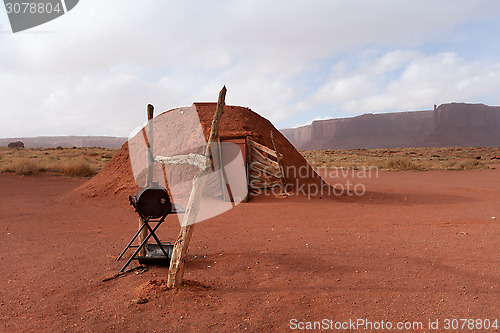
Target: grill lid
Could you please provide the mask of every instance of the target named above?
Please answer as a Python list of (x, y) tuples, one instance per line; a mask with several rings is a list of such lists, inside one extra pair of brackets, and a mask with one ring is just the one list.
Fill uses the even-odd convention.
[(135, 197), (135, 207), (137, 212), (143, 216), (147, 218), (159, 218), (168, 215), (172, 211), (172, 206), (170, 198), (166, 189), (154, 181), (150, 186), (142, 187), (137, 193)]

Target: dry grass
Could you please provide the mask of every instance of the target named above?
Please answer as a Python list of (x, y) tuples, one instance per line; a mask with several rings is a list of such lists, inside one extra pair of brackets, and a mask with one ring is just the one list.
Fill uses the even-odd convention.
[(447, 166), (448, 171), (449, 170), (466, 170), (481, 169), (488, 168), (488, 166), (483, 162), (478, 160), (472, 159), (465, 159), (467, 160), (455, 161), (450, 161)]
[(16, 160), (10, 164), (5, 168), (5, 171), (9, 172), (13, 172), (20, 175), (24, 175), (37, 174), (41, 171), (40, 170), (39, 166), (35, 163), (25, 158), (21, 158), (17, 160)]
[(96, 174), (103, 168), (116, 152), (116, 149), (96, 148), (62, 148), (64, 147), (51, 148), (18, 149), (14, 148), (0, 147), (0, 172), (10, 172), (21, 175), (33, 175), (42, 173), (55, 174), (62, 174), (73, 177), (90, 177)]
[(83, 158), (78, 158), (80, 159), (68, 161), (62, 164), (62, 170), (67, 176), (82, 177), (90, 177), (97, 174), (97, 170), (87, 159)]
[(342, 150), (324, 150), (302, 151), (301, 153), (313, 167), (332, 167), (358, 169), (362, 167), (376, 167), (381, 170), (406, 171), (447, 170), (472, 170), (494, 168), (496, 164), (500, 163), (500, 148), (472, 147), (465, 148), (411, 148), (389, 149), (364, 149)]
[[(390, 170), (397, 171), (406, 170), (413, 171), (436, 170), (466, 170), (485, 169), (495, 167), (500, 161), (500, 148), (470, 147), (466, 148), (417, 148), (383, 149), (326, 150), (302, 151), (303, 155), (313, 167), (331, 167), (359, 169), (361, 167), (376, 167), (382, 170)], [(33, 175), (42, 173), (55, 174), (62, 174), (73, 177), (90, 177), (96, 174), (106, 165), (116, 152), (116, 149), (96, 148), (65, 148), (61, 147), (24, 149), (0, 147), (0, 172), (10, 172), (22, 175)]]
[(424, 169), (421, 163), (410, 158), (402, 157), (393, 157), (386, 160), (381, 163), (377, 163), (376, 166), (382, 169), (386, 169), (398, 171), (415, 171)]

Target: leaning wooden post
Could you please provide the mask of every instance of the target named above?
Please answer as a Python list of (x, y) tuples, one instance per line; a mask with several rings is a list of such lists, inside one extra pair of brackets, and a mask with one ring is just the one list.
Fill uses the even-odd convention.
[(153, 173), (154, 167), (153, 163), (154, 159), (153, 154), (153, 124), (154, 106), (148, 103), (147, 110), (148, 123), (147, 126), (147, 163), (147, 173), (146, 186), (152, 185), (153, 177)]
[[(187, 205), (180, 232), (173, 249), (167, 281), (167, 287), (176, 287), (182, 284), (185, 259), (191, 237), (194, 230), (194, 225), (199, 207), (199, 201), (202, 195), (206, 179), (207, 178), (202, 176), (210, 170), (210, 166), (207, 169), (199, 171), (193, 180), (192, 190)], [(209, 136), (204, 154), (208, 158), (210, 155), (210, 149), (211, 143), (216, 141), (218, 137), (218, 127), (224, 110), (226, 90), (225, 85), (220, 92), (216, 111), (214, 115)]]
[[(146, 141), (147, 148), (146, 155), (146, 182), (145, 186), (150, 186), (153, 180), (153, 172), (154, 168), (153, 161), (153, 124), (154, 106), (148, 103), (147, 110), (147, 114), (148, 122), (146, 126), (147, 130)], [(148, 231), (145, 227), (138, 236), (138, 241), (140, 245), (147, 236)], [(146, 251), (144, 247), (139, 251), (138, 256), (146, 256)], [(142, 218), (139, 218), (139, 228), (141, 228), (143, 224)]]
[(270, 134), (274, 149), (276, 153), (277, 157), (277, 161), (279, 166), (280, 172), (280, 182), (283, 192), (287, 193), (286, 188), (286, 180), (282, 159), (283, 159), (283, 155), (279, 153), (274, 137), (274, 132), (275, 131), (271, 130)]

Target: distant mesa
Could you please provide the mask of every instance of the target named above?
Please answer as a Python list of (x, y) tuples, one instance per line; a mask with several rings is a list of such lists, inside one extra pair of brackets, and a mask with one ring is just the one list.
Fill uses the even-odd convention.
[(500, 107), (487, 106), (483, 104), (450, 103), (441, 105), (433, 110), (374, 114), (366, 114), (355, 117), (314, 121), (312, 124), (296, 128), (280, 130), (284, 135), (298, 150), (332, 149), (387, 148), (417, 147), (500, 146)]
[(16, 142), (12, 142), (8, 144), (8, 147), (11, 148), (25, 148), (24, 143), (21, 141), (14, 141)]
[(128, 140), (124, 137), (96, 136), (40, 136), (42, 137), (20, 138), (12, 138), (0, 139), (0, 146), (8, 146), (15, 141), (22, 142), (26, 148), (45, 148), (66, 147), (96, 147), (118, 149)]

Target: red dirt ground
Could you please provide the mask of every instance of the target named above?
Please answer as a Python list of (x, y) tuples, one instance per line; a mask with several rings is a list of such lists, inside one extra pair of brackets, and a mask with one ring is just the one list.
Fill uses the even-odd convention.
[[(445, 318), (500, 319), (500, 170), (481, 171), (383, 172), (369, 179), (349, 179), (366, 186), (367, 194), (358, 198), (351, 197), (306, 200), (302, 195), (284, 199), (259, 197), (211, 220), (196, 224), (188, 255), (185, 273), (186, 284), (178, 289), (167, 290), (162, 282), (167, 276), (167, 267), (152, 267), (144, 272), (137, 271), (105, 282), (101, 280), (116, 274), (124, 262), (115, 260), (137, 228), (137, 216), (126, 202), (101, 198), (85, 199), (67, 195), (84, 181), (61, 177), (0, 175), (0, 231), (2, 235), (0, 247), (0, 331), (5, 332), (229, 332), (239, 331), (262, 332), (290, 332), (290, 320), (306, 321), (364, 319), (374, 321), (421, 321), (424, 328), (406, 331), (428, 332), (428, 321), (438, 319), (442, 333)], [(171, 215), (159, 232), (163, 241), (175, 240), (180, 226)], [(330, 184), (345, 184), (346, 180), (330, 177)]]

